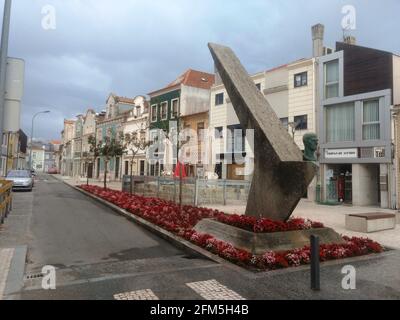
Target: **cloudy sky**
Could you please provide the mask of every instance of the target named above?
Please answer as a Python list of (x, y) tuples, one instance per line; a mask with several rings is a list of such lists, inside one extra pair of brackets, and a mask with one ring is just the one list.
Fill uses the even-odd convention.
[[(311, 55), (311, 26), (319, 22), (326, 25), (326, 45), (333, 47), (336, 40), (340, 40), (343, 34), (341, 23), (343, 18), (342, 9), (344, 5), (353, 5), (356, 9), (357, 17), (355, 35), (359, 44), (400, 53), (400, 43), (398, 36), (400, 29), (400, 0), (378, 0), (325, 0), (251, 0), (245, 1), (229, 0), (50, 0), (13, 0), (9, 55), (26, 60), (25, 92), (22, 110), (22, 129), (29, 134), (31, 118), (34, 113), (48, 108), (53, 112), (38, 119), (35, 137), (48, 139), (59, 138), (64, 118), (71, 118), (91, 107), (102, 110), (109, 92), (131, 97), (156, 90), (171, 82), (188, 68), (209, 71), (213, 70), (212, 61), (207, 46), (208, 41), (230, 45), (236, 52), (249, 72), (253, 73)], [(45, 30), (42, 25), (45, 16), (41, 9), (51, 6), (55, 9), (56, 29)]]

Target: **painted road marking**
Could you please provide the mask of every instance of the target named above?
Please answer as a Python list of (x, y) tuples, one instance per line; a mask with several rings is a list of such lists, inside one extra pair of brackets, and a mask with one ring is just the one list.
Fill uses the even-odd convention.
[(210, 280), (206, 281), (197, 282), (189, 283), (185, 284), (192, 289), (202, 297), (207, 300), (247, 300), (241, 296), (237, 293), (229, 289), (215, 280)]
[(141, 290), (123, 293), (118, 294), (114, 295), (114, 299), (117, 300), (159, 300), (159, 298), (154, 294), (152, 290), (148, 289), (144, 290)]
[(8, 274), (10, 269), (12, 258), (14, 254), (14, 249), (0, 249), (0, 300), (2, 300), (7, 281)]

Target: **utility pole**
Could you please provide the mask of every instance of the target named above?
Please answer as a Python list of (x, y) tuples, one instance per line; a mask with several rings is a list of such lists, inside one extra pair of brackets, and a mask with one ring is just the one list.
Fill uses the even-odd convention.
[(11, 12), (12, 0), (5, 0), (4, 11), (2, 32), (0, 54), (0, 147), (2, 150), (3, 142), (4, 119), (5, 99), (6, 75), (9, 37), (10, 25)]

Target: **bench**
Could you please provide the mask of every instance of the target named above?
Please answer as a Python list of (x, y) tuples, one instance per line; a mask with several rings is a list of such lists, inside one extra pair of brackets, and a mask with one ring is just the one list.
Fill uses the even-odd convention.
[(346, 229), (352, 231), (364, 233), (369, 233), (387, 230), (395, 229), (396, 225), (396, 215), (389, 213), (382, 213), (376, 212), (378, 213), (351, 214), (346, 216)]

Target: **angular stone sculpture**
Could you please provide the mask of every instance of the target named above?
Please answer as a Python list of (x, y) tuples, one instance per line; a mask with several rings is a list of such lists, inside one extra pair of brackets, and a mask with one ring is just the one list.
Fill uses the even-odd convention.
[(288, 220), (316, 174), (317, 167), (314, 163), (303, 161), (303, 154), (291, 137), (264, 96), (257, 88), (243, 66), (230, 48), (215, 44), (208, 44), (218, 72), (223, 82), (238, 117), (243, 130), (254, 129), (254, 151), (255, 157), (253, 182), (250, 190), (246, 212), (247, 216), (263, 217), (278, 221), (284, 221)]

